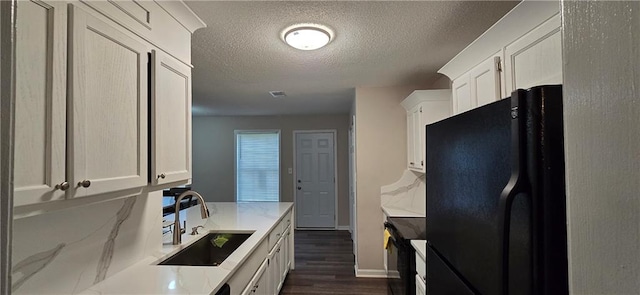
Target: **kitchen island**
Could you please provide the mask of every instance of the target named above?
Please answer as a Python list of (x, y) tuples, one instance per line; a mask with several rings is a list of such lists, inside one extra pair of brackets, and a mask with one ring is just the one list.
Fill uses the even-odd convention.
[[(271, 233), (279, 230), (285, 216), (293, 223), (293, 214), (288, 213), (292, 211), (293, 203), (289, 202), (221, 203), (207, 203), (210, 213), (210, 217), (206, 219), (201, 218), (199, 205), (181, 211), (181, 220), (187, 220), (187, 228), (186, 233), (182, 235), (182, 245), (172, 245), (172, 233), (164, 234), (162, 248), (156, 253), (113, 275), (101, 282), (85, 290), (82, 294), (214, 294), (242, 268), (245, 261), (259, 248), (265, 248), (264, 243), (269, 240)], [(239, 232), (252, 233), (249, 238), (218, 266), (170, 266), (157, 264), (173, 255), (211, 232)], [(203, 226), (197, 235), (191, 235), (191, 228), (199, 225)], [(239, 290), (232, 287), (231, 294), (239, 294), (244, 290)], [(293, 247), (290, 247), (289, 254), (293, 262)], [(293, 224), (290, 231), (293, 232)]]

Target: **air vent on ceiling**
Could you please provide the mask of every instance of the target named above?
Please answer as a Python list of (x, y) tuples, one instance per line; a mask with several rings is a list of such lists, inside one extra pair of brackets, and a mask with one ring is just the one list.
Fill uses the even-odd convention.
[(281, 98), (286, 96), (286, 93), (283, 91), (269, 91), (269, 93), (272, 97), (277, 98)]

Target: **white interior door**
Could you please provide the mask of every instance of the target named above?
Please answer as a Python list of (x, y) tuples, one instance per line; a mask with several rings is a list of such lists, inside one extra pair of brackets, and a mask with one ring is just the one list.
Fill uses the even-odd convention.
[(296, 161), (296, 222), (298, 227), (303, 228), (335, 228), (335, 168), (334, 133), (330, 132), (316, 132), (312, 133), (295, 133)]

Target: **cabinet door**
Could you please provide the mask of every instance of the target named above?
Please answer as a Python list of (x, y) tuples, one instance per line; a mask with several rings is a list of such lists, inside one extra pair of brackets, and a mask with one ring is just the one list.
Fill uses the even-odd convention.
[(147, 46), (119, 30), (113, 25), (104, 22), (88, 14), (76, 6), (71, 5), (70, 12), (71, 25), (69, 56), (70, 87), (68, 119), (68, 178), (73, 187), (70, 197), (79, 197), (145, 186), (147, 182), (147, 149), (148, 53)]
[(290, 231), (290, 227), (288, 227), (286, 231), (283, 234), (281, 245), (280, 257), (281, 277), (281, 283), (284, 282), (284, 281), (289, 270), (289, 261), (290, 263), (289, 254), (289, 245)]
[(465, 74), (452, 82), (452, 89), (453, 111), (453, 115), (458, 114), (466, 111), (471, 109), (475, 107), (475, 103), (476, 102), (472, 101), (470, 85), (469, 80), (469, 75)]
[(151, 121), (152, 146), (151, 177), (152, 184), (161, 184), (191, 179), (191, 71), (190, 67), (161, 52), (154, 50), (152, 54), (152, 89), (151, 110), (153, 117)]
[(411, 109), (412, 116), (412, 133), (407, 143), (412, 145), (411, 163), (414, 163), (409, 168), (414, 171), (420, 172), (424, 172), (424, 164), (423, 157), (424, 151), (423, 147), (424, 135), (424, 128), (422, 116), (422, 112), (423, 106), (420, 104)]
[(14, 199), (14, 206), (64, 199), (63, 185), (65, 181), (66, 99), (66, 69), (67, 15), (65, 3), (53, 1), (19, 1), (17, 10), (16, 57), (16, 78), (15, 82), (16, 96), (15, 106)]
[(509, 96), (513, 90), (523, 88), (523, 89), (545, 84), (562, 84), (562, 50), (561, 27), (560, 15), (557, 14), (505, 48), (505, 91)]
[(267, 280), (268, 276), (267, 272), (269, 261), (268, 259), (265, 259), (256, 272), (248, 284), (245, 288), (240, 294), (243, 295), (269, 294), (268, 289), (269, 285)]
[(280, 255), (281, 249), (281, 240), (280, 240), (269, 255), (269, 265), (268, 269), (270, 286), (269, 287), (270, 292), (266, 293), (261, 294), (278, 294), (281, 287), (282, 286), (281, 281), (281, 265)]
[(421, 171), (423, 166), (421, 166), (422, 156), (424, 152), (422, 148), (422, 144), (423, 139), (422, 134), (425, 132), (421, 132), (424, 127), (421, 120), (422, 116), (422, 106), (418, 105), (412, 110), (413, 114), (413, 146), (413, 154), (414, 170)]
[(475, 108), (498, 100), (501, 98), (500, 77), (499, 65), (500, 61), (500, 57), (497, 53), (474, 68), (469, 72), (471, 100), (475, 102)]
[(413, 136), (415, 134), (414, 127), (414, 115), (413, 113), (410, 109), (407, 113), (407, 162), (408, 166), (411, 170), (415, 165), (414, 158), (414, 148), (415, 150), (414, 142), (415, 140)]

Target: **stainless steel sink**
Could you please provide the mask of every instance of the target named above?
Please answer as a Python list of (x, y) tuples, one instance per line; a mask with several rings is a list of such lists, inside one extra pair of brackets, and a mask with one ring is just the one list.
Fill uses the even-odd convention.
[(246, 240), (250, 237), (252, 233), (230, 233), (212, 232), (165, 260), (159, 263), (159, 265), (177, 265), (200, 266), (218, 266), (229, 256)]

